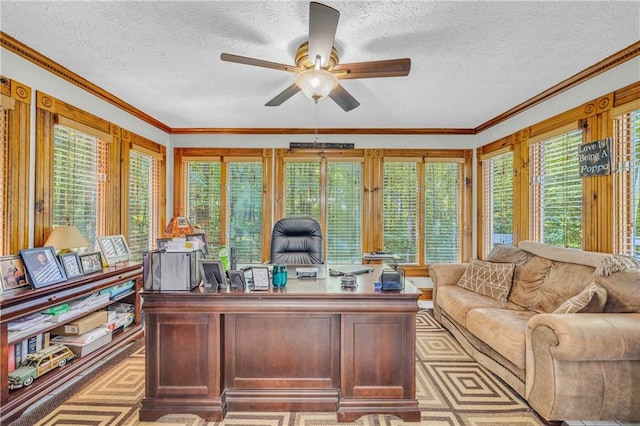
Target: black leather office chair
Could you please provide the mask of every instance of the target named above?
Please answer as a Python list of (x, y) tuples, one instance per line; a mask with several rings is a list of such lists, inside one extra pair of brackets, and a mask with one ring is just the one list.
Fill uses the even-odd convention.
[(304, 217), (296, 217), (292, 218), (284, 218), (278, 221), (273, 227), (271, 245), (271, 263), (300, 264), (319, 264), (323, 263), (323, 245), (321, 228), (318, 222), (312, 218)]

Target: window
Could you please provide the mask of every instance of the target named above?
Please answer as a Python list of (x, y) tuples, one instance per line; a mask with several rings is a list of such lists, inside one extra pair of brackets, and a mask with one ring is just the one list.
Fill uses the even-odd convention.
[(222, 239), (220, 221), (222, 188), (221, 175), (221, 161), (188, 161), (186, 166), (187, 180), (187, 207), (186, 214), (191, 225), (199, 228), (198, 232), (204, 232), (207, 240), (209, 252), (216, 256), (220, 248)]
[(575, 248), (582, 248), (582, 181), (579, 174), (578, 157), (578, 148), (583, 140), (583, 130), (572, 130), (557, 136), (549, 137), (530, 144), (529, 149), (530, 179), (530, 204), (531, 208), (530, 221), (531, 238), (536, 241), (543, 242), (550, 245)]
[(614, 181), (616, 198), (615, 203), (615, 223), (614, 250), (618, 253), (640, 257), (640, 206), (640, 109), (617, 116), (614, 121)]
[(227, 216), (229, 220), (229, 245), (235, 248), (239, 260), (244, 263), (258, 263), (262, 261), (262, 227), (263, 205), (263, 166), (261, 161), (235, 161), (229, 163), (228, 195), (229, 199)]
[(286, 162), (285, 171), (286, 192), (285, 199), (285, 217), (304, 216), (311, 217), (320, 222), (320, 162), (298, 161)]
[(327, 167), (328, 172), (327, 187), (327, 220), (326, 233), (327, 251), (326, 262), (331, 263), (360, 263), (362, 254), (361, 241), (361, 216), (362, 194), (362, 162), (328, 162)]
[(462, 242), (459, 219), (462, 215), (460, 190), (462, 182), (462, 170), (460, 162), (431, 162), (425, 163), (424, 183), (425, 193), (425, 222), (424, 229), (425, 263), (454, 263), (460, 261), (461, 256), (460, 249)]
[[(463, 223), (467, 215), (465, 196), (465, 167), (469, 167), (469, 162), (463, 158), (451, 157), (452, 152), (445, 152), (440, 157), (428, 151), (431, 156), (416, 158), (389, 157), (384, 159), (383, 180), (384, 184), (383, 203), (383, 233), (384, 249), (392, 252), (401, 257), (400, 263), (423, 265), (440, 262), (444, 263), (459, 262), (465, 256), (463, 232)], [(464, 151), (458, 151), (456, 155), (464, 155)]]
[(401, 263), (417, 263), (418, 209), (419, 202), (418, 193), (418, 161), (394, 161), (390, 159), (384, 162), (384, 179), (383, 212), (384, 228), (383, 232), (384, 250), (392, 252), (402, 258)]
[(129, 154), (129, 214), (128, 237), (132, 260), (140, 261), (144, 252), (153, 248), (157, 238), (161, 237), (162, 224), (160, 220), (163, 208), (162, 197), (163, 192), (161, 186), (164, 165), (163, 156), (152, 152), (147, 152), (134, 145)]
[(482, 248), (485, 255), (497, 244), (503, 244), (512, 245), (514, 241), (513, 230), (513, 202), (514, 194), (513, 165), (513, 152), (504, 152), (482, 160)]
[(360, 262), (362, 254), (361, 235), (362, 200), (362, 164), (361, 160), (335, 159), (330, 157), (312, 161), (304, 159), (287, 159), (284, 164), (285, 174), (285, 187), (284, 191), (285, 205), (285, 217), (306, 216), (314, 218), (321, 224), (326, 248), (325, 258), (327, 263), (349, 263)]
[(208, 158), (191, 158), (185, 155), (182, 159), (185, 176), (186, 197), (185, 212), (192, 226), (198, 227), (197, 232), (205, 233), (211, 256), (216, 256), (222, 244), (236, 248), (238, 263), (259, 263), (263, 261), (263, 223), (264, 207), (263, 159), (254, 157), (236, 157), (212, 156)]
[(53, 173), (53, 183), (52, 226), (70, 225), (76, 226), (80, 232), (87, 240), (91, 246), (95, 246), (97, 236), (109, 235), (107, 229), (106, 186), (110, 177), (108, 172), (109, 156), (109, 142), (104, 139), (64, 125), (59, 124), (54, 126)]

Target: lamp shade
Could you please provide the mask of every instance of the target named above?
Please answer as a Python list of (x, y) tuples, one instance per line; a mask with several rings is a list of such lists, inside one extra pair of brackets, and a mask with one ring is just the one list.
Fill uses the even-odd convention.
[(54, 228), (45, 243), (45, 246), (53, 246), (55, 250), (60, 251), (89, 246), (90, 245), (75, 226), (59, 226)]
[(297, 74), (294, 80), (295, 84), (301, 89), (305, 96), (312, 100), (317, 101), (322, 99), (329, 95), (338, 84), (338, 80), (335, 75), (327, 71), (320, 69), (311, 69)]

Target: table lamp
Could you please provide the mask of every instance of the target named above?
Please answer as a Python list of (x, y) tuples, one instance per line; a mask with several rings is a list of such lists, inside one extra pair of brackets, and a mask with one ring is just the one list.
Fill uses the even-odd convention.
[(56, 251), (63, 253), (71, 252), (75, 248), (85, 247), (89, 245), (88, 241), (86, 240), (75, 226), (68, 225), (66, 226), (61, 226), (55, 227), (44, 244), (46, 246), (53, 246)]

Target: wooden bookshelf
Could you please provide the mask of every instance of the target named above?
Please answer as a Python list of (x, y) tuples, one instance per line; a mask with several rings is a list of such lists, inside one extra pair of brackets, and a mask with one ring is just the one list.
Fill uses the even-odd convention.
[[(144, 334), (141, 313), (140, 293), (142, 286), (142, 266), (138, 263), (128, 263), (121, 266), (110, 267), (96, 273), (39, 289), (25, 288), (3, 293), (0, 297), (0, 362), (2, 366), (0, 378), (0, 425), (7, 425), (19, 418), (26, 409), (32, 404), (82, 372), (90, 368), (97, 362), (132, 341), (142, 338)], [(84, 311), (66, 318), (65, 323), (72, 320), (104, 308), (115, 302), (124, 302), (134, 306), (134, 322), (123, 330), (114, 330), (111, 342), (98, 350), (80, 358), (75, 359), (63, 367), (55, 369), (36, 379), (32, 385), (19, 389), (9, 390), (8, 370), (9, 354), (9, 345), (51, 330), (58, 326), (58, 323), (42, 323), (32, 330), (17, 337), (10, 337), (8, 330), (8, 323), (30, 314), (37, 313), (56, 305), (81, 299), (107, 288), (134, 280), (133, 288), (106, 302), (94, 306), (88, 311)]]

